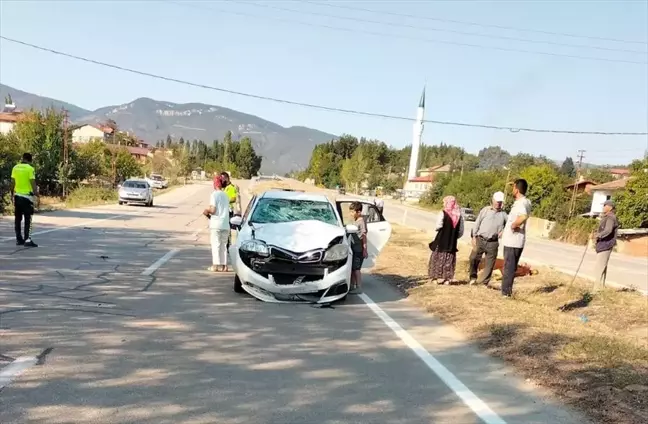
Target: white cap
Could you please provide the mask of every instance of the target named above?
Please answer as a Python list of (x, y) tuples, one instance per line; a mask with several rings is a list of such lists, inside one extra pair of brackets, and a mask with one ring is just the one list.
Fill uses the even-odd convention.
[(505, 196), (503, 192), (499, 191), (495, 193), (494, 192), (493, 199), (494, 201), (499, 202), (503, 202)]

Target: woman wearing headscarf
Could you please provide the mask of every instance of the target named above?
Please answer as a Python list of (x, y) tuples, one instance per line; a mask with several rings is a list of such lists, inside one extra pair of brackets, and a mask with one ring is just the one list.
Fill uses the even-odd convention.
[(428, 268), (429, 279), (434, 282), (441, 284), (448, 284), (454, 280), (458, 239), (463, 235), (464, 229), (464, 224), (460, 209), (454, 196), (446, 196), (443, 200), (444, 205), (443, 210), (439, 215), (436, 222), (436, 237), (429, 245), (431, 252)]

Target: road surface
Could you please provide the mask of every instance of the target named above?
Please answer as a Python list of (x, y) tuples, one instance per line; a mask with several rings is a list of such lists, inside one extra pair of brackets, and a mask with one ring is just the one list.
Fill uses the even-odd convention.
[[(388, 285), (368, 277), (365, 297), (354, 296), (332, 308), (315, 308), (309, 305), (269, 304), (232, 292), (233, 275), (207, 272), (210, 259), (206, 221), (200, 214), (210, 196), (210, 184), (183, 187), (156, 198), (156, 207), (107, 206), (37, 215), (34, 240), (41, 245), (35, 249), (16, 249), (7, 220), (0, 225), (0, 348), (0, 402), (1, 424), (119, 424), (123, 423), (152, 424), (218, 424), (465, 423), (586, 423), (577, 413), (556, 404), (531, 385), (516, 378), (506, 366), (478, 352), (458, 334), (404, 301)], [(53, 348), (37, 361), (35, 357), (48, 348)]]

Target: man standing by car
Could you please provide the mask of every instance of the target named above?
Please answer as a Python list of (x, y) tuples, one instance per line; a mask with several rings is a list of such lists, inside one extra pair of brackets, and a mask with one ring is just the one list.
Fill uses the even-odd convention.
[[(489, 283), (497, 257), (499, 245), (499, 240), (507, 220), (507, 215), (502, 209), (504, 198), (504, 192), (496, 192), (492, 198), (492, 204), (483, 208), (480, 212), (476, 220), (472, 233), (472, 249), (469, 260), (470, 270), (470, 285), (480, 283), (486, 285)], [(481, 277), (478, 281), (478, 270), (481, 259), (484, 254), (486, 255), (486, 263)]]
[(603, 212), (597, 232), (593, 236), (596, 243), (596, 271), (593, 291), (596, 292), (603, 288), (605, 284), (608, 263), (613, 249), (616, 243), (618, 226), (618, 221), (615, 214), (615, 203), (611, 200), (606, 200), (603, 205)]
[(504, 248), (504, 260), (501, 290), (504, 297), (512, 297), (513, 282), (526, 240), (526, 224), (531, 212), (531, 203), (525, 196), (529, 185), (525, 179), (518, 179), (514, 182), (512, 191), (515, 199), (507, 220), (502, 237), (502, 241)]
[[(11, 175), (12, 182), (11, 189), (11, 200), (14, 206), (16, 245), (30, 247), (37, 247), (37, 244), (32, 241), (30, 235), (32, 227), (32, 216), (34, 212), (34, 206), (38, 198), (38, 189), (35, 179), (35, 171), (32, 165), (32, 155), (29, 153), (24, 153), (21, 162), (13, 167)], [(20, 228), (24, 217), (24, 234)]]

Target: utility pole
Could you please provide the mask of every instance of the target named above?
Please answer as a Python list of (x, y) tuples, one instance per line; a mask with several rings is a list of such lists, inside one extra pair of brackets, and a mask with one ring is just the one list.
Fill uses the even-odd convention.
[(63, 107), (64, 117), (64, 122), (63, 153), (63, 169), (65, 174), (63, 180), (63, 199), (65, 199), (67, 194), (67, 190), (68, 166), (68, 111)]
[(581, 173), (582, 163), (584, 156), (585, 150), (580, 149), (582, 150), (578, 150), (578, 165), (576, 173), (576, 178), (575, 180), (570, 203), (569, 218), (571, 218), (573, 214), (575, 206), (577, 196), (577, 192), (578, 184), (580, 177)]

